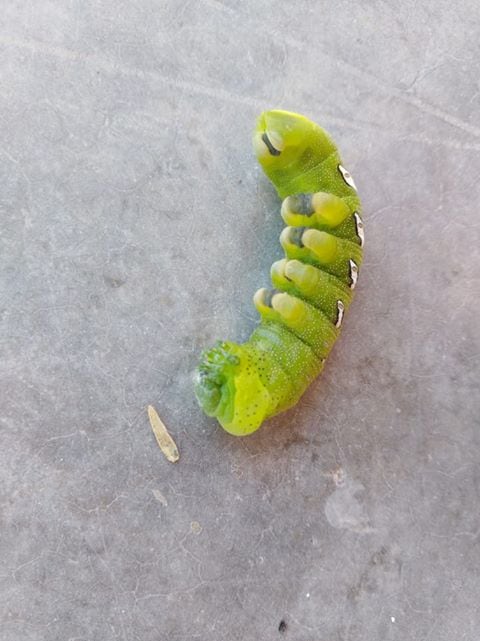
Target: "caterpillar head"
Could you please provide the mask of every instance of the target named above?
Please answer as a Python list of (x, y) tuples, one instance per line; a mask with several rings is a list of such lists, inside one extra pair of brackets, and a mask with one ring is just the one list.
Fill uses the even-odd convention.
[(205, 413), (209, 416), (216, 417), (224, 429), (234, 435), (247, 435), (258, 429), (271, 410), (272, 400), (269, 393), (261, 381), (247, 349), (234, 343), (218, 342), (213, 348), (204, 352), (200, 364), (195, 373), (195, 394), (200, 405)]
[(266, 174), (276, 185), (288, 183), (290, 179), (303, 174), (336, 150), (333, 142), (323, 129), (302, 115), (282, 110), (271, 110), (264, 112), (258, 117), (254, 133), (253, 142), (254, 149), (258, 160)]

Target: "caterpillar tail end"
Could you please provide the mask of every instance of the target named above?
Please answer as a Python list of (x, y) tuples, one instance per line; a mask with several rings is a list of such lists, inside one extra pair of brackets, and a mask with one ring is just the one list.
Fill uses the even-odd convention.
[(207, 416), (215, 417), (226, 431), (237, 436), (247, 435), (257, 430), (271, 411), (272, 400), (270, 394), (262, 383), (250, 356), (248, 350), (245, 346), (224, 342), (218, 342), (214, 347), (204, 352), (201, 361), (196, 370), (194, 381), (194, 389), (197, 401)]

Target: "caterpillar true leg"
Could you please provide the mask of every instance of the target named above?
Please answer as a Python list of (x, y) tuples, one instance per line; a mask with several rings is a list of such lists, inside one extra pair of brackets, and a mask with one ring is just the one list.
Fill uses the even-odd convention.
[(294, 227), (285, 227), (280, 236), (280, 242), (288, 258), (297, 259), (308, 264), (312, 264), (343, 280), (350, 275), (350, 259), (358, 265), (361, 261), (362, 252), (360, 247), (352, 241), (337, 237), (330, 233), (310, 228)]
[(323, 192), (316, 192), (318, 193), (300, 194), (289, 196), (283, 200), (281, 208), (281, 214), (284, 221), (287, 225), (294, 226), (307, 226), (319, 228), (323, 226), (331, 229), (340, 225), (352, 213), (346, 201), (334, 195)]
[(281, 259), (272, 265), (271, 274), (272, 283), (276, 289), (290, 293), (309, 302), (324, 313), (332, 323), (336, 323), (338, 318), (338, 301), (342, 302), (345, 311), (348, 307), (353, 297), (349, 286), (344, 285), (331, 275), (311, 265), (305, 264), (298, 260)]
[(324, 130), (301, 115), (279, 110), (264, 112), (258, 119), (254, 135), (254, 148), (260, 163), (282, 199), (281, 214), (287, 226), (279, 237), (286, 256), (272, 265), (271, 278), (274, 289), (261, 288), (254, 296), (254, 303), (260, 315), (260, 323), (247, 342), (240, 345), (224, 341), (204, 353), (196, 373), (195, 392), (200, 405), (208, 415), (215, 416), (226, 430), (237, 435), (244, 435), (256, 430), (265, 419), (295, 404), (310, 383), (320, 372), (337, 336), (357, 282), (364, 241), (364, 227), (360, 215), (360, 203), (353, 178), (343, 166), (334, 143)]

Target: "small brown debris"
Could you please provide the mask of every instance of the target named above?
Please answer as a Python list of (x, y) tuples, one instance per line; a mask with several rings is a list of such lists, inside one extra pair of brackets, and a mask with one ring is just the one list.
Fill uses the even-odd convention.
[(178, 449), (173, 439), (153, 406), (149, 405), (148, 408), (148, 413), (150, 424), (159, 446), (166, 458), (171, 462), (177, 462), (179, 459), (179, 454)]
[(202, 529), (203, 529), (201, 525), (198, 521), (193, 521), (191, 524), (190, 529), (191, 527), (191, 532), (197, 535), (201, 533)]

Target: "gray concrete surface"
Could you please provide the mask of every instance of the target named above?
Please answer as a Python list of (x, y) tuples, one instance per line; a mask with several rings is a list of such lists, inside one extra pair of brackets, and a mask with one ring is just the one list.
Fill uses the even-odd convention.
[[(45, 0), (3, 3), (0, 27), (0, 173), (1, 246), (0, 638), (4, 641), (274, 641), (478, 641), (480, 621), (479, 327), (480, 9), (477, 0), (412, 2), (216, 1)], [(231, 438), (198, 411), (191, 390), (191, 374), (201, 349), (217, 338), (245, 339), (257, 320), (250, 301), (255, 288), (266, 284), (269, 266), (280, 254), (278, 201), (254, 162), (249, 135), (258, 111), (275, 106), (303, 112), (324, 125), (336, 138), (363, 197), (367, 239), (366, 258), (354, 304), (324, 374), (297, 407), (244, 441)], [(171, 466), (156, 446), (146, 418), (145, 405), (155, 404), (180, 445), (181, 462)]]

